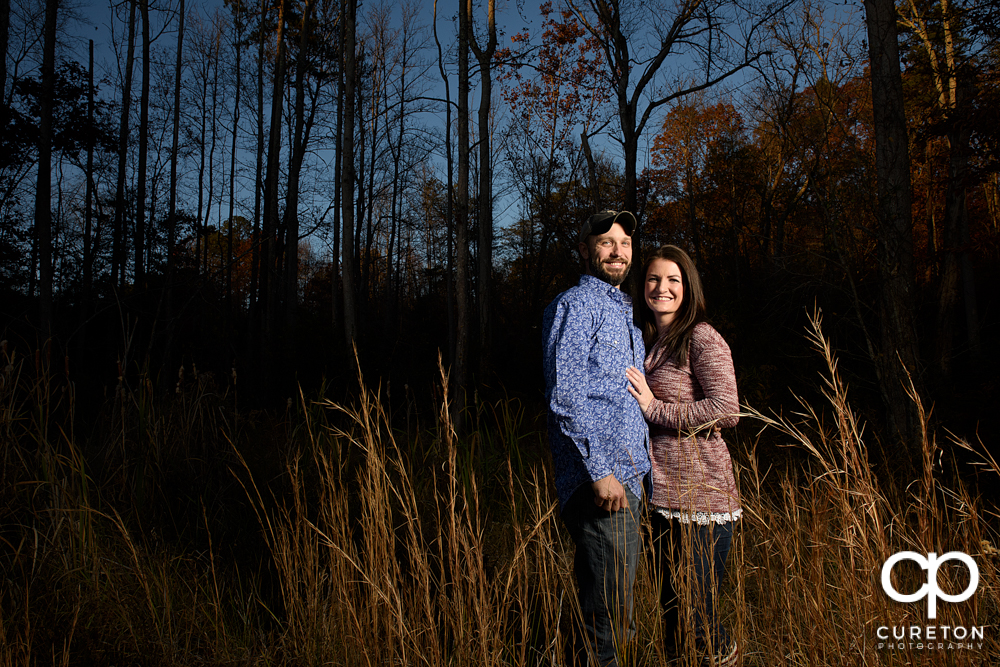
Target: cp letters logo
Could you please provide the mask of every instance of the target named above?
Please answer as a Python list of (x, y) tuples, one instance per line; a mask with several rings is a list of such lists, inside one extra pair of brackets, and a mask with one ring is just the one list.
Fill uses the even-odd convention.
[[(947, 552), (939, 558), (935, 552), (928, 553), (926, 558), (921, 554), (910, 551), (903, 551), (892, 556), (884, 564), (881, 573), (882, 586), (888, 596), (897, 602), (908, 603), (917, 601), (924, 597), (928, 598), (927, 613), (928, 619), (936, 619), (937, 598), (952, 603), (961, 602), (970, 598), (978, 587), (979, 579), (979, 570), (974, 560), (963, 552)], [(893, 567), (902, 560), (912, 560), (928, 573), (927, 580), (916, 592), (909, 594), (901, 594), (895, 589), (890, 576)], [(969, 583), (965, 590), (960, 593), (953, 595), (944, 592), (938, 585), (937, 580), (938, 570), (941, 564), (950, 560), (957, 560), (963, 563), (969, 571)]]

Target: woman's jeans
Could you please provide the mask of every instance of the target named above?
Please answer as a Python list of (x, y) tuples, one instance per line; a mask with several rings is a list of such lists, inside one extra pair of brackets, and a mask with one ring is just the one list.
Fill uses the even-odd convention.
[(668, 654), (677, 655), (684, 651), (684, 639), (693, 633), (699, 653), (710, 649), (715, 655), (724, 651), (731, 645), (727, 629), (717, 619), (716, 599), (725, 574), (727, 557), (732, 543), (734, 522), (699, 524), (693, 522), (683, 523), (675, 519), (668, 519), (651, 508), (650, 517), (656, 568), (655, 575), (660, 582), (660, 602), (663, 615), (665, 648)]
[(575, 646), (577, 665), (588, 665), (587, 654), (593, 655), (601, 667), (617, 666), (616, 648), (620, 649), (632, 632), (632, 592), (641, 545), (640, 529), (642, 512), (641, 500), (626, 488), (625, 492), (629, 506), (616, 512), (608, 512), (595, 505), (593, 493), (589, 484), (583, 484), (573, 495), (563, 509), (562, 517), (576, 546), (575, 569), (585, 632), (582, 637), (578, 632)]

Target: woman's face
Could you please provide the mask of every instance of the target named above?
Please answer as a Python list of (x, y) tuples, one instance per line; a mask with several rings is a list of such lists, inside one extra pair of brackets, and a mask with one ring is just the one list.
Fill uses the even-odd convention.
[(669, 324), (677, 314), (683, 301), (684, 292), (682, 271), (675, 262), (664, 259), (655, 259), (650, 264), (646, 274), (644, 291), (646, 303), (653, 313), (658, 324)]

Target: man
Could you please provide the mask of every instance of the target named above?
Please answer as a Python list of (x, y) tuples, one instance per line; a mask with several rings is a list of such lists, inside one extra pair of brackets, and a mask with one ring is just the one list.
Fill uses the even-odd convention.
[(549, 411), (548, 429), (562, 516), (576, 545), (575, 570), (587, 637), (577, 641), (577, 659), (586, 655), (587, 642), (600, 666), (617, 665), (616, 651), (631, 628), (632, 590), (640, 548), (639, 526), (642, 492), (650, 469), (647, 427), (637, 401), (627, 392), (626, 368), (643, 368), (644, 350), (642, 335), (633, 323), (632, 299), (618, 288), (629, 273), (632, 255), (631, 237), (638, 223), (630, 212), (603, 211), (590, 217), (581, 230), (578, 248), (587, 270), (576, 286), (560, 294), (545, 310), (543, 322), (543, 362)]

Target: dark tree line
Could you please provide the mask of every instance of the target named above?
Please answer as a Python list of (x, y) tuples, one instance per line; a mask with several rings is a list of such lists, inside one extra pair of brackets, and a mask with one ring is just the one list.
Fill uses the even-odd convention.
[(4, 57), (0, 193), (0, 254), (6, 337), (68, 355), (98, 380), (117, 369), (156, 376), (187, 362), (239, 370), (244, 394), (265, 403), (323, 375), (348, 378), (356, 346), (363, 364), (388, 377), (428, 378), (439, 349), (452, 372), (459, 411), (471, 389), (539, 390), (537, 330), (544, 305), (579, 274), (574, 239), (581, 220), (594, 208), (633, 208), (641, 218), (640, 248), (670, 241), (688, 247), (705, 273), (720, 324), (743, 352), (748, 396), (771, 396), (792, 371), (768, 372), (798, 336), (797, 319), (814, 301), (834, 312), (846, 346), (857, 352), (862, 389), (881, 399), (895, 431), (907, 438), (918, 428), (906, 391), (907, 371), (932, 398), (962, 395), (986, 376), (990, 305), (980, 287), (995, 277), (998, 203), (995, 124), (988, 119), (997, 90), (996, 25), (987, 2), (873, 2), (836, 23), (812, 3), (621, 3), (611, 0), (543, 4), (535, 28), (520, 30), (518, 14), (489, 2), (427, 7), (338, 0), (232, 0), (214, 11), (179, 0), (128, 0), (112, 6), (111, 38), (86, 65), (77, 62), (58, 0), (0, 5), (0, 42)]

